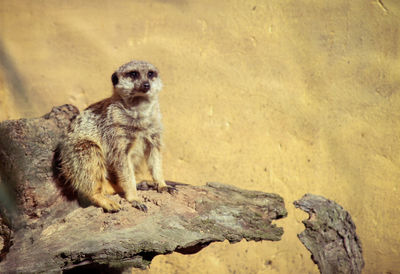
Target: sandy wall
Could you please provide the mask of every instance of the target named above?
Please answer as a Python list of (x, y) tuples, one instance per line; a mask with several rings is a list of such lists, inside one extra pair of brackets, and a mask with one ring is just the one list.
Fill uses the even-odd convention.
[(41, 115), (49, 111), (52, 106), (71, 103), (82, 109), (91, 103), (108, 96), (111, 91), (110, 75), (120, 65), (132, 59), (148, 60), (160, 68), (165, 87), (160, 97), (165, 126), (165, 175), (166, 179), (195, 184), (216, 181), (250, 189), (279, 193), (286, 201), (289, 214), (287, 218), (277, 223), (286, 230), (281, 242), (214, 244), (195, 255), (187, 256), (176, 254), (156, 257), (149, 273), (279, 273), (317, 273), (317, 269), (310, 260), (310, 255), (297, 239), (296, 234), (303, 230), (302, 220), (307, 216), (293, 207), (292, 202), (308, 192), (321, 195), (336, 201), (349, 211), (353, 218), (363, 245), (366, 264), (364, 273), (400, 273), (400, 209), (399, 181), (400, 175), (400, 55), (400, 2), (394, 0), (312, 1), (308, 0), (268, 1), (211, 1), (162, 0), (140, 1), (55, 1), (0, 0), (0, 120)]

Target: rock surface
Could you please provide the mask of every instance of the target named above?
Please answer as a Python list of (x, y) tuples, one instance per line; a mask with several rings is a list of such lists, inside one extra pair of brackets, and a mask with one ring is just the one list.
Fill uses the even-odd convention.
[(306, 194), (299, 200), (294, 202), (295, 206), (305, 211), (309, 214), (309, 219), (302, 221), (307, 229), (298, 235), (300, 240), (312, 254), (312, 260), (318, 265), (319, 269), (322, 274), (350, 273), (360, 273), (365, 264), (362, 255), (361, 243), (356, 233), (356, 228), (349, 213), (336, 203), (323, 197), (311, 194)]
[(0, 232), (0, 245), (1, 253), (0, 272), (45, 272), (97, 268), (114, 268), (119, 269), (129, 266), (144, 268), (150, 264), (154, 256), (175, 251), (187, 254), (195, 253), (212, 242), (228, 240), (232, 243), (242, 239), (259, 241), (264, 240), (280, 241), (284, 229), (275, 226), (271, 221), (287, 216), (283, 200), (279, 195), (253, 191), (242, 190), (231, 186), (213, 183), (198, 187), (170, 182), (177, 190), (174, 194), (158, 193), (148, 188), (145, 182), (139, 184), (139, 194), (149, 208), (147, 213), (139, 211), (117, 195), (110, 197), (122, 204), (123, 209), (116, 213), (106, 213), (100, 208), (80, 205), (75, 194), (54, 175), (57, 164), (55, 153), (59, 141), (69, 123), (79, 112), (73, 105), (66, 105), (52, 109), (51, 113), (39, 118), (0, 122), (0, 201), (1, 205)]

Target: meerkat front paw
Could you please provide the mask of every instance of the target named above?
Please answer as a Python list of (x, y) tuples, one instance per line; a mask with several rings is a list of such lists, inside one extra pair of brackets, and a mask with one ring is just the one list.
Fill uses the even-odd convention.
[(125, 195), (126, 200), (132, 204), (132, 206), (144, 212), (147, 212), (147, 206), (142, 202), (141, 201), (139, 197), (135, 194), (133, 194), (129, 195), (125, 194), (126, 196)]
[(147, 213), (148, 209), (146, 205), (143, 203), (139, 201), (135, 200), (136, 201), (132, 201), (131, 203), (133, 207), (137, 208), (137, 209), (146, 213)]
[(177, 192), (177, 190), (175, 186), (172, 186), (168, 185), (163, 181), (162, 183), (158, 183), (157, 186), (157, 190), (160, 194), (161, 193), (165, 191), (171, 194), (173, 194)]
[(148, 181), (144, 180), (137, 184), (137, 190), (143, 191), (154, 190), (155, 188), (155, 183), (151, 181)]
[(143, 191), (153, 190), (157, 190), (160, 193), (166, 191), (171, 194), (173, 194), (177, 192), (175, 185), (167, 185), (165, 182), (160, 184), (152, 181), (143, 181), (138, 184), (137, 185), (137, 189)]
[(160, 193), (168, 190), (168, 187), (165, 183), (165, 181), (162, 185), (162, 183), (158, 183), (157, 186), (157, 191)]

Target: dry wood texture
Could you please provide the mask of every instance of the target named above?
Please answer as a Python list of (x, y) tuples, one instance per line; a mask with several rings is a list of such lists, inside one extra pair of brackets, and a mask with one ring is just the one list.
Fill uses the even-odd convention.
[(310, 215), (309, 219), (302, 221), (307, 229), (298, 235), (300, 240), (312, 254), (312, 259), (318, 266), (321, 273), (325, 274), (348, 273), (360, 273), (365, 264), (362, 255), (361, 243), (356, 233), (356, 228), (349, 213), (336, 203), (321, 196), (310, 194), (306, 194), (299, 200), (294, 202), (295, 206), (305, 211)]
[(40, 118), (0, 122), (0, 198), (1, 206), (0, 229), (0, 245), (1, 253), (0, 272), (42, 272), (84, 269), (120, 269), (131, 266), (145, 268), (156, 255), (170, 253), (176, 251), (186, 254), (195, 253), (212, 242), (228, 239), (231, 243), (243, 240), (280, 240), (284, 230), (272, 224), (273, 220), (287, 216), (283, 200), (279, 195), (239, 189), (234, 187), (217, 183), (209, 183), (204, 186), (193, 186), (168, 182), (178, 190), (173, 193), (158, 193), (148, 188), (145, 182), (139, 184), (139, 193), (148, 208), (147, 214), (132, 207), (128, 202), (117, 195), (110, 197), (122, 204), (123, 209), (116, 213), (106, 213), (100, 208), (79, 203), (75, 193), (71, 192), (56, 175), (57, 162), (56, 151), (57, 145), (69, 124), (79, 111), (72, 104), (54, 108), (51, 112)]

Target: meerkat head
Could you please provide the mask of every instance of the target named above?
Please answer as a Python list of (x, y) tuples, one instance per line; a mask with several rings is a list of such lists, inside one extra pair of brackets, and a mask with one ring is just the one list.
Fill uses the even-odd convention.
[(128, 63), (121, 66), (118, 70), (113, 73), (111, 78), (114, 89), (114, 93), (118, 94), (126, 103), (132, 102), (134, 98), (139, 97), (146, 97), (150, 99), (157, 95), (160, 91), (162, 87), (162, 83), (159, 77), (159, 73), (156, 67), (151, 64), (144, 61), (132, 61)]

